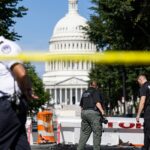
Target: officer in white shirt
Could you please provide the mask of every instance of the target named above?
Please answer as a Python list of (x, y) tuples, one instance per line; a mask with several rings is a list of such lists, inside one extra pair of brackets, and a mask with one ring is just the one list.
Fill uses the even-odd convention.
[[(25, 68), (22, 63), (22, 62), (16, 60), (8, 61), (1, 61), (0, 59), (0, 150), (31, 150), (31, 149), (27, 140), (26, 132), (25, 130), (25, 126), (27, 110), (27, 101), (33, 99), (37, 99), (39, 98), (35, 95), (34, 95), (32, 91), (32, 87)], [(4, 38), (4, 37), (0, 36), (0, 54), (7, 55), (16, 55), (20, 53), (21, 52), (21, 48), (14, 42)]]

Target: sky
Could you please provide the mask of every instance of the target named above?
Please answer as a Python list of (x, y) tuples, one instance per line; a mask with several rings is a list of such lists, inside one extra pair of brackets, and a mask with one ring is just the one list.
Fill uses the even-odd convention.
[[(17, 22), (14, 28), (17, 33), (23, 37), (17, 42), (21, 47), (22, 47), (23, 51), (46, 52), (48, 52), (48, 43), (52, 35), (53, 31), (54, 28), (56, 24), (61, 18), (65, 16), (65, 15), (68, 11), (68, 0), (23, 0), (23, 1), (19, 3), (19, 5), (23, 5), (24, 7), (28, 8), (27, 15), (22, 18), (20, 18), (16, 20)], [(78, 0), (78, 6), (79, 14), (87, 19), (89, 19), (90, 14), (91, 12), (89, 8), (90, 6), (91, 8), (91, 4), (90, 0)], [(44, 67), (44, 63), (33, 63), (35, 66), (36, 71), (41, 78), (42, 76), (45, 68)]]

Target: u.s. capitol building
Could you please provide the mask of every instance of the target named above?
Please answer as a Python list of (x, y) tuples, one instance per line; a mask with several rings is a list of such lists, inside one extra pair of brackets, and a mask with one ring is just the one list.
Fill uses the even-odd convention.
[[(89, 72), (92, 66), (92, 62), (88, 61), (89, 62), (78, 61), (80, 62), (74, 62), (70, 61), (66, 62), (60, 61), (54, 61), (50, 62), (45, 63), (45, 72), (43, 76), (43, 81), (45, 88), (52, 96), (52, 98), (55, 104), (72, 105), (79, 105), (80, 99), (82, 92), (86, 89), (88, 84), (87, 81), (89, 80), (88, 75)], [(82, 27), (87, 26), (86, 22), (88, 21), (78, 13), (78, 0), (68, 0), (68, 12), (63, 18), (59, 20), (54, 28), (52, 36), (50, 39), (49, 44), (49, 53), (54, 54), (75, 54), (94, 53), (96, 50), (96, 46), (92, 43), (89, 40)]]

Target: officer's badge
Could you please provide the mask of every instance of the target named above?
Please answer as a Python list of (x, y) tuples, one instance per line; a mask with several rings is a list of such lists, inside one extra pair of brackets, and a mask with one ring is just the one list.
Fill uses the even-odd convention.
[(1, 48), (1, 52), (5, 54), (7, 54), (11, 52), (11, 47), (8, 45), (3, 45)]
[(150, 89), (150, 85), (149, 84), (148, 89)]

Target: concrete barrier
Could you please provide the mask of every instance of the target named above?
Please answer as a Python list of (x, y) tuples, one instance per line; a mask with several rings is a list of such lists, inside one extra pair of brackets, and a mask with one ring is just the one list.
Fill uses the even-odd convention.
[[(144, 137), (143, 132), (143, 120), (141, 117), (141, 122), (137, 124), (135, 118), (131, 118), (115, 117), (108, 117), (108, 124), (103, 124), (103, 127), (104, 131), (102, 135), (102, 139), (101, 144), (104, 145), (116, 145), (120, 144), (119, 141), (122, 141), (123, 143), (127, 143), (127, 142), (134, 145), (143, 145), (143, 141)], [(57, 126), (58, 130), (54, 132), (58, 132), (54, 135), (56, 135), (57, 143), (74, 144), (78, 143), (79, 142), (81, 123), (81, 118), (79, 117), (63, 117), (61, 116), (57, 118)], [(93, 136), (91, 133), (91, 135), (87, 143), (87, 144), (92, 145), (93, 143)]]

